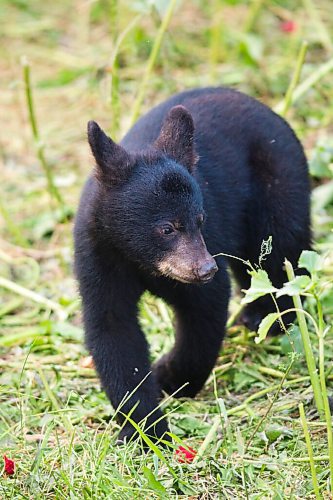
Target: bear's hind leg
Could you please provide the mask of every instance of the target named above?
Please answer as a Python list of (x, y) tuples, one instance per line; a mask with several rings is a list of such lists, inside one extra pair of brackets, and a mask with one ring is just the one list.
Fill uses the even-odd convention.
[[(261, 261), (261, 266), (267, 273), (274, 286), (280, 288), (287, 279), (284, 267), (284, 260), (288, 258), (298, 275), (303, 273), (296, 268), (301, 251), (311, 248), (310, 213), (310, 189), (307, 164), (302, 147), (288, 126), (277, 119), (275, 125), (270, 128), (266, 128), (259, 122), (258, 137), (253, 143), (249, 152), (249, 167), (251, 175), (251, 195), (246, 206), (243, 234), (241, 257), (250, 261), (252, 265), (258, 265), (263, 241), (272, 238), (272, 251)], [(268, 313), (276, 311), (276, 306), (270, 296), (265, 296), (250, 304), (243, 310), (242, 321), (252, 330), (257, 330), (260, 322)], [(241, 267), (241, 263), (230, 262), (241, 288), (248, 288), (250, 284), (250, 279), (245, 266)], [(285, 296), (277, 300), (280, 311), (293, 308), (291, 297)], [(283, 316), (283, 323), (287, 325), (294, 319), (294, 314), (287, 314)], [(275, 323), (275, 330), (280, 331), (279, 323)]]

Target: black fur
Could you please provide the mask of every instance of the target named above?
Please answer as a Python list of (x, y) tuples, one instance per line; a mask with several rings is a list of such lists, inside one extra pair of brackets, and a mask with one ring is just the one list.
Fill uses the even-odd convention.
[[(187, 383), (177, 396), (194, 396), (201, 389), (216, 361), (224, 334), (230, 290), (226, 258), (217, 257), (218, 272), (212, 255), (223, 252), (257, 263), (262, 241), (272, 235), (273, 251), (263, 264), (274, 284), (280, 287), (284, 280), (283, 261), (286, 256), (295, 266), (302, 250), (310, 247), (309, 190), (307, 164), (301, 145), (286, 122), (261, 103), (236, 91), (224, 88), (189, 90), (173, 97), (155, 108), (139, 120), (118, 146), (106, 136), (94, 122), (90, 122), (88, 136), (96, 162), (96, 175), (89, 179), (83, 192), (75, 226), (75, 268), (82, 296), (86, 341), (107, 394), (115, 408), (147, 376), (145, 380), (120, 410), (126, 414), (137, 404), (132, 416), (137, 423), (156, 408), (161, 389), (171, 393)], [(176, 339), (174, 348), (153, 366), (151, 376), (147, 342), (138, 325), (137, 304), (145, 289), (166, 300), (174, 308), (176, 321)], [(241, 320), (255, 330), (264, 315), (275, 309), (270, 300), (264, 298), (248, 306)], [(158, 410), (148, 417), (146, 427), (153, 425), (147, 433), (159, 437), (168, 429), (164, 419), (154, 424), (163, 414)], [(230, 258), (229, 264), (241, 288), (249, 287), (249, 276), (244, 266)], [(120, 438), (132, 436), (133, 428), (127, 422)], [(290, 301), (281, 298), (280, 307), (289, 307)]]

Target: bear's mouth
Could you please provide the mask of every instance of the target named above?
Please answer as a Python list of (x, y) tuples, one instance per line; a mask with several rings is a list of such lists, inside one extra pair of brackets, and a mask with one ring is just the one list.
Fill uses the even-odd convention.
[(165, 265), (158, 264), (158, 270), (160, 275), (176, 281), (186, 284), (206, 284), (211, 282), (214, 278), (215, 272), (208, 276), (201, 278), (197, 275), (193, 273), (189, 274), (184, 274), (184, 273)]

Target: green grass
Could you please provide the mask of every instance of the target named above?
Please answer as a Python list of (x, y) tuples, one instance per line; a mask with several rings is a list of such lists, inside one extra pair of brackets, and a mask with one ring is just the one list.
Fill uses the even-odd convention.
[[(306, 147), (313, 179), (313, 211), (314, 247), (324, 258), (324, 268), (315, 275), (316, 285), (306, 303), (306, 320), (321, 387), (332, 396), (333, 320), (333, 168), (333, 39), (333, 5), (331, 0), (252, 0), (177, 1), (169, 23), (166, 2), (135, 2), (110, 0), (49, 2), (21, 0), (2, 0), (0, 22), (1, 123), (0, 248), (0, 452), (15, 460), (16, 472), (9, 478), (0, 467), (0, 498), (16, 498), (127, 498), (329, 498), (330, 472), (327, 428), (328, 410), (317, 414), (300, 330), (296, 325), (288, 335), (255, 342), (256, 334), (232, 324), (214, 371), (196, 400), (169, 399), (163, 404), (176, 440), (199, 451), (193, 463), (178, 463), (173, 450), (154, 450), (142, 455), (139, 441), (123, 448), (115, 445), (119, 429), (112, 409), (98, 382), (94, 369), (87, 364), (77, 290), (72, 271), (72, 216), (75, 212), (81, 187), (93, 164), (86, 142), (86, 121), (96, 119), (118, 140), (130, 125), (132, 117), (179, 90), (195, 86), (227, 84), (254, 95), (285, 115)], [(172, 346), (172, 315), (164, 303), (146, 294), (141, 303), (141, 323), (150, 341), (153, 360)], [(298, 25), (292, 34), (281, 31), (281, 22), (292, 19)], [(241, 299), (235, 295), (229, 313), (236, 315)], [(23, 77), (22, 57), (29, 62), (30, 75)]]

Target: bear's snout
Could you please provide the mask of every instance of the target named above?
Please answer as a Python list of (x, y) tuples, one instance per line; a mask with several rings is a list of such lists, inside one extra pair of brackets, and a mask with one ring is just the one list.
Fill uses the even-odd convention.
[(158, 264), (158, 269), (161, 274), (170, 278), (186, 283), (193, 283), (204, 284), (210, 282), (218, 270), (217, 264), (207, 249), (201, 233), (195, 237), (184, 237), (179, 239), (178, 243)]
[(213, 257), (210, 257), (210, 259), (208, 259), (201, 263), (200, 267), (198, 267), (197, 271), (197, 275), (200, 281), (204, 283), (211, 281), (218, 269), (217, 265)]

